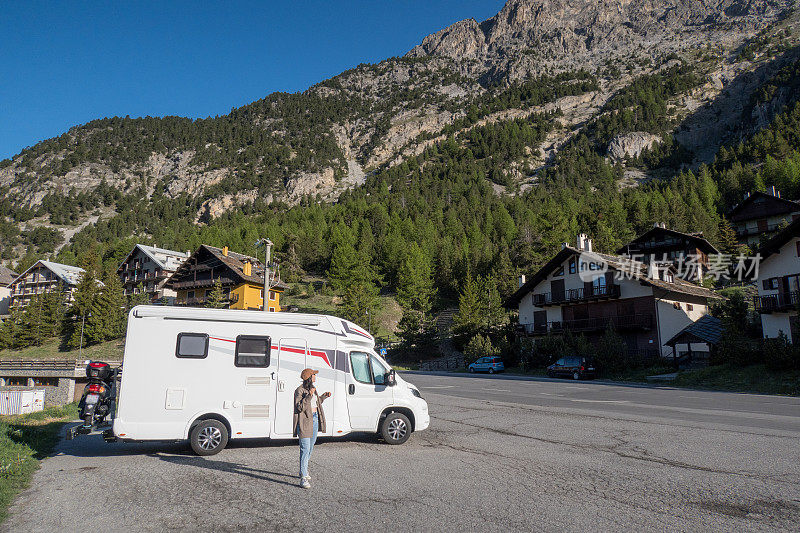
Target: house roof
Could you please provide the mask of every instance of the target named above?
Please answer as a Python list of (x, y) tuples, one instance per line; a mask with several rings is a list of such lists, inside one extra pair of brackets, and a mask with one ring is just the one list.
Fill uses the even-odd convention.
[(800, 236), (800, 217), (790, 223), (784, 228), (765, 242), (758, 248), (756, 253), (760, 255), (762, 260), (774, 254), (779, 252), (781, 247), (791, 240), (792, 238)]
[(158, 265), (159, 268), (169, 271), (174, 271), (191, 255), (187, 252), (181, 252), (140, 244), (136, 244), (132, 250), (122, 262), (118, 268), (118, 272), (122, 269), (124, 264), (128, 262), (137, 250), (140, 250)]
[[(735, 206), (728, 212), (727, 217), (730, 221), (735, 222), (768, 216), (780, 215), (785, 213), (800, 212), (800, 202), (790, 200), (771, 194), (759, 191), (755, 191), (747, 196), (744, 200)], [(748, 207), (752, 206), (755, 202), (760, 202), (765, 203), (765, 208), (756, 210), (757, 212), (748, 214), (746, 211)]]
[(672, 346), (676, 344), (685, 342), (690, 339), (697, 342), (705, 342), (711, 345), (715, 345), (719, 342), (724, 330), (721, 320), (710, 315), (705, 315), (696, 321), (690, 324), (673, 336), (665, 345)]
[(0, 265), (0, 286), (6, 286), (15, 280), (14, 279), (18, 277), (18, 274), (4, 266)]
[(694, 243), (696, 247), (706, 254), (716, 254), (721, 253), (709, 241), (704, 238), (702, 233), (684, 233), (676, 230), (655, 226), (634, 239), (624, 246), (617, 250), (618, 254), (628, 253), (628, 251), (632, 246), (641, 242), (649, 240), (654, 234), (661, 233), (665, 233), (672, 236), (686, 239)]
[(69, 265), (61, 264), (43, 260), (39, 260), (14, 279), (12, 283), (22, 278), (30, 271), (38, 265), (42, 265), (43, 266), (52, 272), (68, 285), (77, 285), (80, 280), (81, 274), (85, 272), (82, 268)]
[[(207, 245), (201, 245), (189, 258), (193, 257), (202, 251), (206, 251), (212, 255), (223, 264), (227, 266), (241, 281), (258, 285), (263, 285), (264, 267), (256, 258), (230, 251), (225, 256), (222, 249)], [(271, 283), (270, 289), (283, 291), (289, 287), (278, 278)], [(184, 261), (170, 279), (171, 281), (181, 274), (185, 267), (188, 270), (191, 266), (189, 261)], [(252, 265), (252, 274), (248, 276), (244, 274), (244, 264), (249, 261)]]
[[(644, 263), (616, 256), (594, 252), (590, 252), (595, 256), (605, 262), (611, 270), (621, 271), (631, 278), (644, 284), (670, 292), (705, 298), (723, 298), (710, 290), (674, 276), (674, 281), (670, 282), (657, 279), (650, 279), (648, 275), (649, 265)], [(542, 281), (559, 265), (572, 255), (579, 255), (585, 252), (569, 246), (564, 246), (564, 248), (538, 271), (503, 304), (508, 308), (512, 308), (518, 306), (524, 296), (532, 290)]]

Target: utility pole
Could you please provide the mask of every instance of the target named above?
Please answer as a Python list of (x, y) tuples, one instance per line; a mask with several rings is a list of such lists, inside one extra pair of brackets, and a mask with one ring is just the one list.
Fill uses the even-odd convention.
[(269, 312), (269, 308), (268, 304), (269, 300), (269, 268), (272, 243), (269, 239), (260, 239), (254, 244), (258, 247), (265, 247), (265, 253), (264, 275), (263, 279), (264, 283), (263, 298), (263, 312)]

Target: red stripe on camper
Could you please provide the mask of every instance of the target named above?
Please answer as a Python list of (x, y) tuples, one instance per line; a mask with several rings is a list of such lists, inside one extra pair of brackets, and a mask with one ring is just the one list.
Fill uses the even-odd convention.
[[(276, 345), (272, 345), (271, 350), (279, 351), (277, 350), (285, 351), (290, 353), (305, 354), (305, 349), (301, 348), (289, 347), (285, 346), (281, 348)], [(323, 351), (309, 350), (309, 354), (315, 357), (319, 357), (324, 360), (327, 365), (332, 368), (332, 365), (329, 360), (327, 354)], [(214, 337), (209, 337), (210, 339), (223, 341), (227, 342), (236, 343), (236, 340)]]
[[(326, 353), (322, 351), (309, 350), (309, 354), (315, 357), (320, 357), (325, 361), (328, 366), (332, 367)], [(282, 352), (283, 351), (292, 353), (303, 354), (305, 353), (305, 349), (301, 348), (291, 347), (287, 347), (285, 346), (280, 348)], [(279, 350), (278, 346), (273, 345), (271, 350)]]

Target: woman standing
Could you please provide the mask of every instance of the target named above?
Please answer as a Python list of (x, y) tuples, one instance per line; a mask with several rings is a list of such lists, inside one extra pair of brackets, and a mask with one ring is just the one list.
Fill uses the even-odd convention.
[(301, 372), (302, 385), (295, 390), (294, 399), (294, 414), (293, 418), (294, 436), (299, 437), (300, 451), (300, 485), (304, 488), (310, 488), (310, 477), (308, 473), (308, 464), (317, 436), (318, 431), (325, 432), (326, 426), (322, 403), (326, 399), (331, 396), (330, 391), (318, 396), (314, 384), (318, 371), (307, 368)]

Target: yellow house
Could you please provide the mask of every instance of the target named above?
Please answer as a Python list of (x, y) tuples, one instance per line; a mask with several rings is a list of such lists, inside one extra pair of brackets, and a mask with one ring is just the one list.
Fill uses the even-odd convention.
[[(230, 309), (263, 310), (263, 266), (256, 258), (229, 251), (228, 247), (218, 248), (202, 244), (181, 266), (166, 284), (177, 292), (176, 305), (193, 306), (205, 306), (215, 285), (218, 281), (228, 300)], [(278, 279), (270, 283), (268, 306), (269, 311), (281, 311), (280, 294), (286, 289), (286, 285)]]

